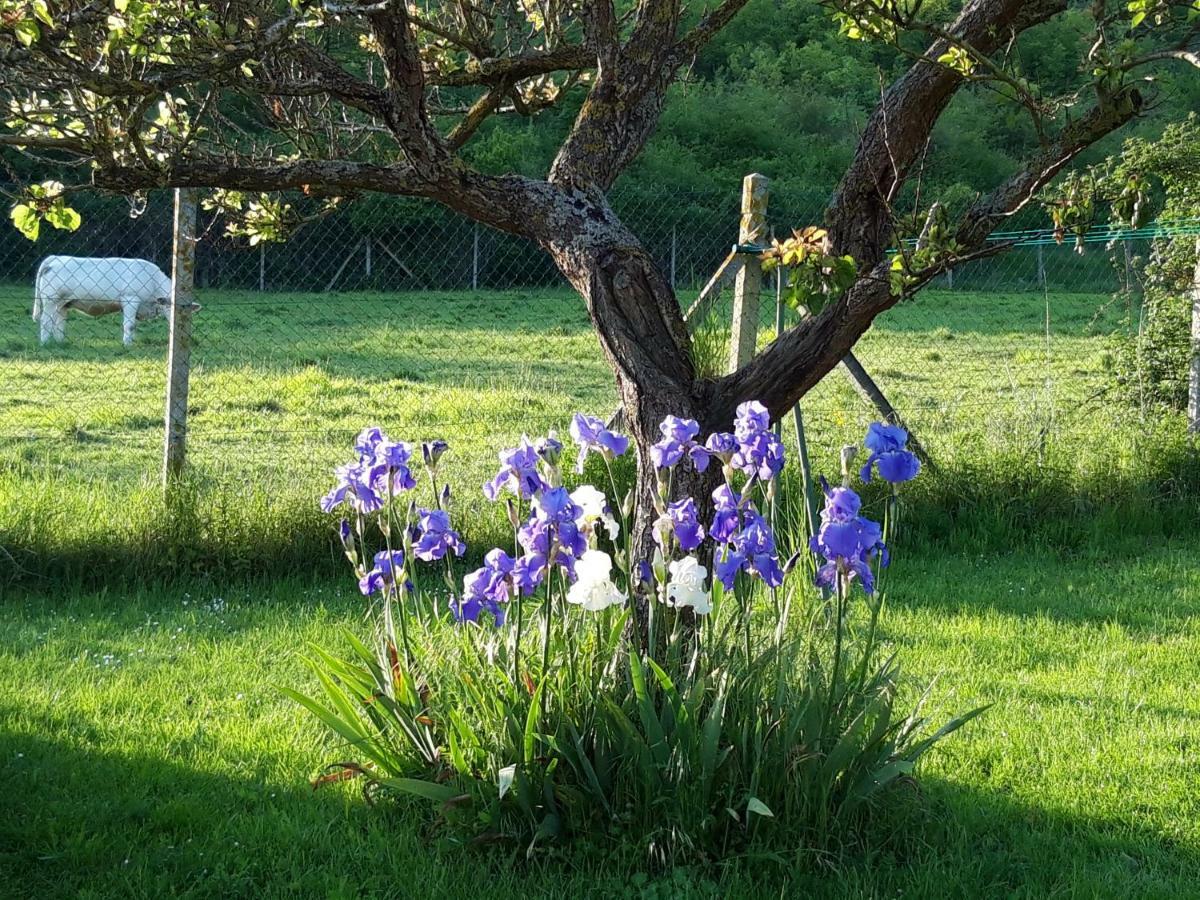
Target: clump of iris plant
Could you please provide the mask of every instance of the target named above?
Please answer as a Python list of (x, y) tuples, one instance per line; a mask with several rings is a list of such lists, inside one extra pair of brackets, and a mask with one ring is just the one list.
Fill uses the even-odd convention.
[[(633, 525), (633, 492), (618, 498), (612, 464), (630, 450), (630, 440), (594, 418), (577, 413), (570, 424), (576, 474), (593, 453), (602, 459), (611, 491), (563, 478), (564, 445), (554, 433), (522, 440), (498, 454), (499, 468), (483, 487), (484, 497), (505, 506), (512, 543), (487, 550), (480, 565), (462, 574), (455, 565), (468, 551), (455, 523), (453, 495), (438, 477), (449, 447), (442, 439), (409, 445), (371, 426), (357, 436), (352, 460), (338, 467), (321, 509), (343, 513), (337, 532), (378, 628), (374, 648), (351, 637), (355, 657), (347, 662), (323, 651), (313, 660), (330, 705), (290, 692), (368, 760), (340, 765), (348, 772), (438, 803), (438, 816), (449, 823), (466, 804), (477, 807), (464, 819), (495, 834), (530, 828), (529, 848), (554, 836), (575, 803), (583, 828), (609, 813), (617, 823), (639, 815), (655, 836), (679, 799), (700, 805), (666, 830), (701, 822), (713, 848), (726, 846), (727, 831), (759, 817), (820, 808), (823, 823), (830, 797), (848, 794), (846, 781), (821, 782), (829, 754), (861, 754), (838, 765), (833, 780), (852, 770), (869, 795), (904, 771), (933, 740), (912, 742), (909, 726), (887, 720), (897, 693), (891, 661), (869, 672), (878, 604), (870, 604), (871, 626), (859, 658), (843, 647), (851, 589), (878, 596), (895, 488), (920, 472), (902, 428), (875, 423), (867, 433), (863, 482), (877, 477), (893, 485), (881, 525), (864, 515), (863, 500), (850, 485), (854, 447), (843, 452), (841, 485), (821, 481), (825, 499), (819, 527), (808, 541), (775, 530), (785, 450), (766, 406), (750, 400), (738, 406), (729, 430), (705, 434), (696, 420), (667, 416), (648, 454), (657, 472), (644, 542)], [(803, 582), (788, 577), (807, 542), (827, 632), (788, 633), (788, 611)], [(733, 752), (747, 740), (746, 722), (774, 722), (755, 737), (754, 753)], [(689, 496), (682, 486), (699, 482), (708, 496)], [(791, 792), (813, 789), (815, 795), (797, 800)], [(836, 594), (836, 616), (829, 615), (829, 594)]]

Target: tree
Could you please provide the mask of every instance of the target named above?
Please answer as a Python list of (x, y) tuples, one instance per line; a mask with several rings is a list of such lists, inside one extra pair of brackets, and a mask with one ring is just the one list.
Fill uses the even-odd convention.
[[(716, 379), (697, 378), (681, 309), (666, 278), (608, 204), (605, 193), (652, 135), (672, 84), (748, 1), (722, 0), (698, 16), (677, 0), (509, 0), (397, 2), (393, 0), (215, 0), (205, 5), (186, 2), (1, 0), (0, 52), (8, 117), (0, 142), (55, 162), (86, 162), (93, 186), (127, 193), (176, 185), (262, 193), (298, 189), (321, 197), (343, 197), (369, 191), (429, 198), (492, 227), (525, 237), (546, 251), (584, 300), (615, 377), (637, 449), (640, 533), (648, 536), (654, 475), (648, 450), (666, 413), (695, 417), (705, 433), (727, 427), (739, 402), (758, 398), (778, 419), (840, 361), (877, 316), (954, 263), (981, 252), (993, 227), (1025, 205), (1084, 149), (1133, 119), (1147, 104), (1145, 70), (1174, 62), (1197, 65), (1197, 2), (1092, 3), (1077, 85), (1050, 97), (1022, 73), (1021, 36), (1067, 13), (1067, 0), (967, 0), (956, 14), (921, 0), (828, 0), (848, 39), (879, 41), (910, 59), (909, 67), (881, 95), (826, 212), (825, 257), (853, 261), (853, 283), (826, 286), (817, 312), (778, 337), (738, 372)], [(919, 190), (907, 185), (929, 152), (931, 132), (957, 91), (982, 90), (1029, 113), (1039, 142), (1017, 170), (948, 221), (937, 205), (924, 214)], [(581, 91), (583, 102), (545, 178), (490, 174), (470, 168), (458, 153), (487, 118), (498, 115), (531, 115)], [(46, 214), (66, 225), (61, 196), (78, 186), (41, 185), (41, 195), (20, 197), (22, 223)], [(255, 209), (259, 227), (268, 228), (281, 207), (264, 198)], [(923, 240), (893, 258), (887, 250), (920, 233)], [(703, 479), (676, 489), (707, 497)], [(225, 193), (216, 202), (236, 207), (239, 196)]]

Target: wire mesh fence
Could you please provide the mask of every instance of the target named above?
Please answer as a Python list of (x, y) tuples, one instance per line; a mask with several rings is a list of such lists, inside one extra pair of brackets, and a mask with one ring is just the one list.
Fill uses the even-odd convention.
[[(189, 462), (201, 474), (237, 480), (326, 466), (343, 454), (348, 438), (369, 421), (416, 440), (436, 435), (478, 446), (482, 458), (501, 440), (565, 425), (575, 408), (603, 416), (615, 409), (616, 391), (583, 307), (542, 253), (521, 241), (421, 202), (374, 196), (305, 226), (283, 243), (248, 246), (202, 214), (195, 266), (196, 295), (189, 404)], [(31, 465), (115, 480), (157, 478), (162, 450), (168, 336), (160, 302), (169, 296), (172, 206), (170, 194), (152, 194), (136, 217), (120, 198), (86, 198), (78, 205), (85, 221), (74, 234), (47, 229), (35, 244), (8, 228), (0, 236), (0, 465)], [(969, 262), (881, 318), (855, 350), (860, 360), (936, 455), (939, 442), (978, 429), (979, 414), (1003, 415), (1015, 433), (1042, 427), (1041, 419), (1063, 410), (1079, 411), (1112, 380), (1108, 336), (1127, 322), (1150, 242), (1146, 236), (1089, 245), (1085, 253), (1032, 237), (1006, 254)], [(738, 237), (738, 194), (660, 195), (644, 188), (613, 194), (614, 206), (671, 278), (686, 310)], [(834, 373), (804, 401), (808, 420), (830, 447), (877, 415), (848, 380)], [(775, 232), (819, 221), (819, 210), (791, 210), (781, 203), (768, 213)], [(774, 292), (769, 278), (761, 309), (760, 345), (775, 333)], [(719, 346), (730, 311), (727, 293), (708, 313)], [(142, 260), (139, 264), (67, 264), (55, 256)], [(85, 303), (86, 288), (107, 300)], [(30, 321), (36, 295), (41, 320)]]

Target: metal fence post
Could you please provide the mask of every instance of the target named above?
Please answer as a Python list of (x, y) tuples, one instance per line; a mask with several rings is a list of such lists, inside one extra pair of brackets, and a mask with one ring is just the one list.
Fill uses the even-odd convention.
[(670, 259), (670, 283), (673, 290), (677, 288), (677, 280), (676, 276), (677, 270), (677, 226), (673, 224), (671, 234)]
[(472, 276), (471, 285), (473, 291), (478, 290), (479, 262), (479, 225), (476, 221), (473, 226), (472, 253)]
[(259, 242), (259, 292), (265, 292), (265, 243)]
[(1046, 289), (1046, 273), (1044, 257), (1044, 249), (1043, 244), (1039, 242), (1036, 246), (1037, 260), (1037, 283), (1040, 289)]
[(167, 365), (167, 385), (164, 452), (162, 477), (164, 488), (182, 472), (186, 455), (187, 422), (192, 324), (197, 216), (196, 192), (189, 189), (175, 189), (172, 283), (172, 293), (169, 316), (169, 343)]
[[(734, 372), (751, 359), (756, 349), (762, 276), (762, 266), (757, 254), (745, 254), (743, 264), (735, 279), (729, 369)], [(767, 207), (769, 196), (769, 180), (764, 176), (756, 173), (744, 177), (741, 202), (741, 217), (738, 237), (739, 245), (755, 244), (765, 236)]]
[(369, 280), (372, 274), (372, 246), (373, 240), (369, 237), (364, 240), (365, 254), (364, 259), (365, 273), (365, 277)]

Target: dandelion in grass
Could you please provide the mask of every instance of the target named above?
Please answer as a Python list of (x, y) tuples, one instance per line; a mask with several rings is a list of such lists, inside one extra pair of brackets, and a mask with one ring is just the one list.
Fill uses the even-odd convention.
[(921, 465), (916, 455), (906, 449), (908, 434), (903, 427), (874, 422), (869, 427), (863, 444), (871, 454), (860, 471), (862, 482), (870, 483), (873, 469), (881, 479), (894, 485), (910, 481), (920, 473)]
[(669, 605), (678, 608), (690, 607), (698, 615), (705, 615), (712, 611), (711, 596), (706, 586), (708, 572), (693, 555), (669, 563), (670, 577), (666, 587), (666, 600)]
[(568, 602), (589, 611), (601, 611), (612, 606), (624, 604), (626, 597), (616, 586), (611, 579), (612, 561), (608, 554), (597, 550), (587, 550), (575, 564), (576, 579), (567, 592), (566, 598)]
[(576, 412), (570, 426), (570, 433), (572, 438), (580, 447), (576, 462), (576, 473), (582, 473), (585, 460), (589, 452), (596, 452), (609, 462), (625, 453), (629, 445), (629, 437), (608, 430), (601, 420)]

